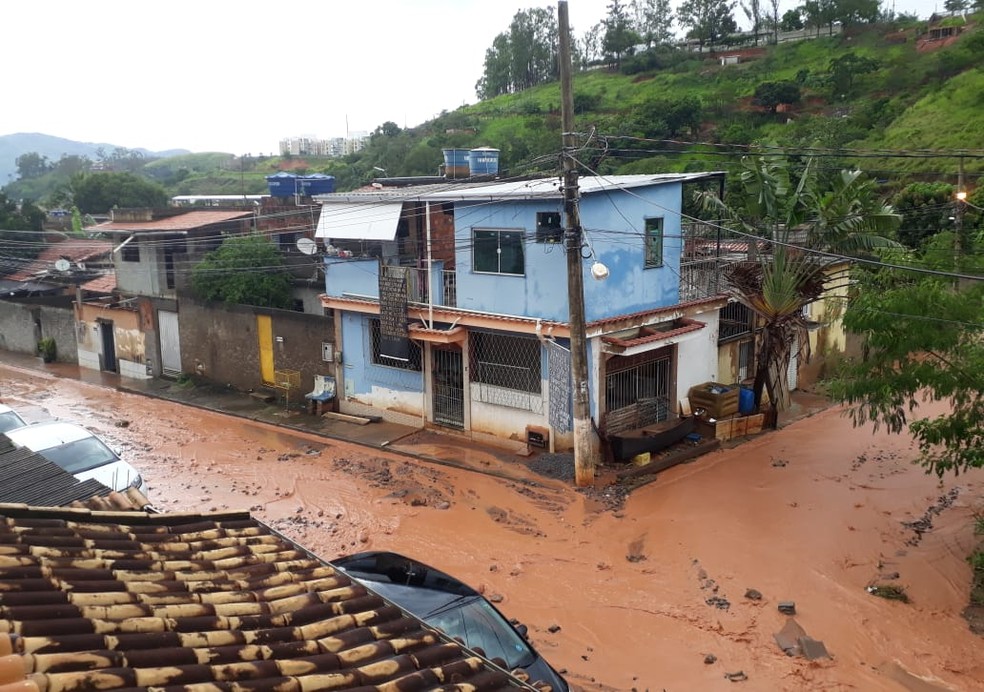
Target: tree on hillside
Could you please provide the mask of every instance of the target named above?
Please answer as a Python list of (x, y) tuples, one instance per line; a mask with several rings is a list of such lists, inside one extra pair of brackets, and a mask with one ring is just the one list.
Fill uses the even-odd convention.
[(19, 205), (0, 190), (0, 242), (4, 256), (31, 259), (37, 256), (44, 244), (44, 237), (42, 229), (45, 213), (30, 201), (23, 202)]
[(218, 249), (207, 254), (202, 261), (193, 267), (191, 285), (195, 296), (202, 300), (276, 308), (289, 308), (291, 304), (291, 278), (283, 263), (283, 259), (278, 249), (267, 237), (260, 235), (228, 236)]
[(876, 71), (880, 65), (878, 61), (866, 56), (860, 56), (854, 53), (848, 53), (829, 62), (830, 74), (830, 81), (832, 89), (834, 95), (842, 97), (849, 95), (852, 91), (857, 77)]
[(85, 214), (104, 214), (114, 207), (125, 208), (159, 208), (167, 205), (169, 198), (163, 186), (131, 173), (99, 172), (77, 174), (71, 180), (72, 202)]
[(951, 219), (955, 212), (954, 187), (946, 183), (931, 183), (918, 182), (907, 185), (892, 198), (893, 207), (902, 215), (902, 221), (898, 231), (898, 240), (911, 249), (917, 249), (931, 236), (953, 227)]
[[(982, 279), (961, 290), (945, 277), (920, 275), (898, 270), (855, 271), (856, 285), (843, 317), (846, 329), (862, 338), (862, 356), (844, 363), (828, 388), (832, 396), (851, 405), (850, 414), (856, 426), (870, 422), (899, 434), (907, 427), (919, 445), (922, 465), (939, 476), (984, 467), (984, 339), (984, 271), (978, 266)], [(918, 411), (920, 401), (947, 401), (947, 411), (935, 417)], [(953, 266), (952, 239), (938, 236), (929, 243), (942, 242), (942, 251), (935, 256), (946, 257)], [(894, 264), (905, 264), (914, 260), (910, 254), (891, 257)]]
[(778, 44), (778, 34), (780, 27), (780, 19), (779, 8), (781, 0), (768, 0), (770, 12), (769, 17), (772, 33), (772, 44)]
[(594, 63), (601, 59), (602, 55), (601, 48), (604, 25), (599, 21), (583, 34), (579, 47), (585, 67)]
[(845, 26), (874, 23), (879, 20), (881, 14), (880, 10), (881, 0), (835, 0), (835, 6), (833, 12), (833, 21), (841, 21)]
[(827, 26), (830, 34), (833, 35), (832, 27), (836, 17), (836, 0), (806, 0), (802, 7), (802, 12), (806, 26), (812, 26), (816, 28), (816, 35), (820, 36), (820, 31), (823, 26)]
[(658, 46), (671, 43), (673, 38), (672, 26), (673, 20), (673, 12), (669, 0), (632, 0), (631, 8), (635, 18), (635, 28), (648, 47)]
[(751, 30), (754, 36), (755, 45), (758, 45), (760, 31), (763, 25), (764, 15), (764, 9), (762, 5), (762, 0), (743, 0), (740, 4), (742, 10), (751, 25)]
[(628, 8), (619, 0), (612, 0), (607, 7), (609, 13), (603, 21), (604, 33), (602, 40), (602, 51), (610, 66), (616, 70), (620, 67), (623, 56), (635, 45), (642, 40), (633, 28), (628, 13)]
[(780, 29), (785, 32), (796, 31), (800, 30), (804, 27), (801, 15), (801, 10), (798, 8), (793, 8), (784, 13), (780, 21)]
[(40, 178), (51, 170), (52, 166), (47, 157), (35, 152), (29, 152), (16, 157), (15, 162), (20, 180), (28, 180)]
[(483, 74), (476, 85), (476, 91), (480, 99), (488, 99), (498, 95), (524, 90), (558, 78), (558, 30), (555, 16), (550, 10), (542, 8), (517, 11), (510, 24), (509, 30), (496, 36), (491, 47), (486, 52)]
[(944, 0), (944, 8), (951, 16), (956, 14), (965, 12), (969, 8), (970, 4), (967, 0)]
[(698, 41), (701, 51), (707, 43), (713, 43), (723, 37), (736, 31), (737, 25), (732, 14), (735, 4), (733, 0), (684, 0), (677, 11), (677, 22), (684, 27), (690, 27), (687, 36)]
[(799, 85), (792, 81), (763, 82), (756, 87), (753, 98), (753, 104), (767, 108), (774, 115), (780, 105), (790, 105), (799, 102), (801, 95), (801, 91)]

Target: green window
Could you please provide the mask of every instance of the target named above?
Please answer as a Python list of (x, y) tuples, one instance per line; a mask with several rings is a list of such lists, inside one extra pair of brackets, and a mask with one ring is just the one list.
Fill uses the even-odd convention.
[(477, 230), (473, 231), (473, 271), (478, 272), (514, 275), (523, 275), (525, 271), (523, 237), (523, 231), (487, 230)]
[(645, 218), (645, 268), (661, 267), (663, 264), (663, 217)]

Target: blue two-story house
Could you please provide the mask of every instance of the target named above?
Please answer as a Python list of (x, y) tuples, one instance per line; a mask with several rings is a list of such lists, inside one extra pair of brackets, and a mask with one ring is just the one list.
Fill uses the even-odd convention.
[[(557, 450), (571, 447), (569, 320), (561, 180), (551, 178), (521, 181), (448, 183), (320, 195), (322, 208), (316, 236), (326, 248), (324, 308), (335, 316), (339, 411), (380, 416), (398, 422), (449, 427), (480, 436), (534, 442)], [(716, 379), (719, 313), (726, 300), (722, 295), (681, 294), (681, 209), (684, 184), (721, 177), (721, 173), (584, 177), (579, 180), (591, 416), (601, 430), (607, 418), (643, 399), (654, 403), (658, 421), (674, 415), (692, 385)]]

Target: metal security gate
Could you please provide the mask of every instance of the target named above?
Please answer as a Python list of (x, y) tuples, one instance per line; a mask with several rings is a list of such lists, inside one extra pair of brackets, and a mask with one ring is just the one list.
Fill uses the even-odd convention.
[(666, 420), (670, 410), (671, 356), (666, 349), (661, 349), (657, 352), (628, 357), (615, 357), (608, 361), (606, 376), (606, 412), (610, 413), (645, 400), (653, 402), (652, 415), (655, 419), (644, 421), (648, 424)]
[(158, 310), (158, 318), (162, 368), (164, 375), (175, 376), (182, 374), (181, 363), (181, 355), (178, 324), (178, 314), (174, 312)]
[(464, 385), (462, 352), (454, 348), (442, 348), (432, 347), (432, 357), (433, 423), (460, 429), (464, 428)]

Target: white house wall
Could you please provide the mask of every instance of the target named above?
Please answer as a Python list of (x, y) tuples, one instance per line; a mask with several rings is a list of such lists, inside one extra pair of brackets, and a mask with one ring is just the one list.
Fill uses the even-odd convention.
[(706, 326), (699, 331), (680, 341), (678, 346), (676, 388), (677, 401), (687, 397), (691, 387), (704, 382), (717, 381), (719, 321), (719, 311), (715, 310), (690, 317), (696, 321), (703, 322)]

